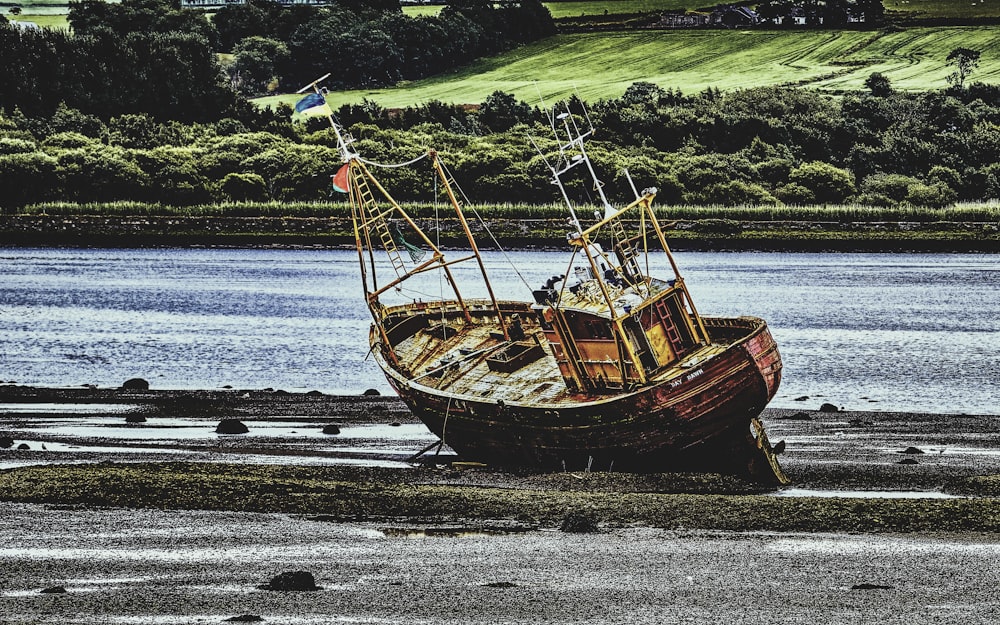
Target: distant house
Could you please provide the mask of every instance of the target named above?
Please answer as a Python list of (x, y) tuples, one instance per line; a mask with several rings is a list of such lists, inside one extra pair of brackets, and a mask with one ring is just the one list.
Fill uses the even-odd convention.
[(657, 28), (690, 28), (703, 27), (709, 24), (710, 15), (705, 13), (683, 12), (669, 12), (664, 13), (660, 21), (653, 26)]
[(37, 24), (33, 22), (18, 21), (10, 20), (9, 24), (13, 27), (23, 31), (41, 30), (41, 27)]
[(757, 13), (753, 10), (746, 6), (734, 5), (718, 5), (708, 18), (711, 25), (729, 28), (735, 28), (755, 26), (761, 21)]
[[(181, 0), (181, 8), (192, 8), (219, 7), (229, 5), (237, 5), (246, 4), (246, 0)], [(274, 0), (275, 2), (285, 5), (321, 5), (332, 4), (337, 0)]]

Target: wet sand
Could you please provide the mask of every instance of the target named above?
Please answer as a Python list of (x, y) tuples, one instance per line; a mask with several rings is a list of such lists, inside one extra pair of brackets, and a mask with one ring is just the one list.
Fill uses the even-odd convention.
[[(841, 624), (846, 623), (995, 623), (1000, 617), (1000, 597), (996, 594), (1000, 548), (995, 536), (889, 536), (687, 532), (637, 527), (596, 534), (566, 534), (553, 529), (510, 534), (428, 535), (386, 532), (401, 526), (321, 522), (288, 515), (134, 510), (57, 510), (34, 505), (2, 504), (2, 531), (8, 538), (0, 549), (0, 620), (7, 623), (213, 623), (249, 613), (272, 623), (769, 623)], [(279, 572), (309, 570), (322, 590), (314, 592), (276, 592), (257, 589)], [(67, 588), (64, 595), (41, 594), (39, 589), (58, 584)]]
[[(121, 509), (0, 502), (0, 623), (211, 623), (247, 613), (275, 623), (712, 623), (994, 623), (1000, 621), (1000, 541), (996, 532), (879, 534), (704, 531), (657, 527), (653, 524), (603, 522), (601, 533), (569, 534), (552, 524), (517, 526), (515, 509), (493, 522), (430, 524), (410, 518), (341, 523), (306, 514)], [(83, 463), (177, 460), (335, 465), (346, 461), (397, 462), (421, 448), (425, 439), (403, 440), (396, 432), (415, 424), (397, 399), (290, 395), (270, 391), (154, 392), (127, 393), (112, 389), (29, 389), (0, 386), (0, 435), (30, 442), (30, 450), (0, 449), (0, 462)], [(801, 410), (768, 410), (764, 415), (771, 441), (786, 440), (782, 464), (801, 492), (894, 491), (908, 496), (949, 491), (949, 483), (971, 477), (1000, 475), (999, 417), (886, 413), (821, 413), (807, 400)], [(642, 479), (571, 474), (540, 476), (438, 471), (451, 483), (522, 489), (568, 489), (634, 492), (656, 485)], [(280, 572), (310, 570), (323, 591), (277, 592), (256, 589)], [(342, 441), (318, 431), (331, 421), (343, 428), (375, 427), (369, 438)], [(222, 416), (238, 417), (251, 428), (248, 435), (217, 436), (213, 428)], [(122, 435), (137, 428), (160, 428), (155, 444)], [(145, 425), (125, 425), (126, 416), (145, 416)], [(64, 586), (65, 594), (40, 593), (51, 586)], [(53, 451), (54, 445), (89, 447)], [(903, 453), (910, 446), (924, 453)]]

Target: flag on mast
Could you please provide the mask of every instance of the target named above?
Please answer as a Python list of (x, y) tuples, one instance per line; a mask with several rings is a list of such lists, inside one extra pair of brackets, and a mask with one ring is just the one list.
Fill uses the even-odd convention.
[(332, 185), (334, 190), (343, 193), (347, 193), (349, 184), (348, 180), (348, 176), (350, 165), (345, 163), (332, 178)]
[(318, 115), (327, 116), (331, 115), (332, 111), (326, 101), (324, 96), (320, 93), (311, 93), (298, 102), (295, 106), (296, 112), (306, 116), (314, 116)]

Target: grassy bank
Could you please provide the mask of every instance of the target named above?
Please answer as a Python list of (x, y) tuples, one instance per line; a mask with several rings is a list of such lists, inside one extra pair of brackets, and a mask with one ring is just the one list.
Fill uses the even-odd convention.
[[(659, 483), (659, 492), (636, 492), (628, 487), (597, 490), (519, 488), (503, 483), (492, 486), (451, 484), (457, 472), (342, 468), (316, 468), (172, 463), (118, 465), (104, 462), (100, 465), (27, 467), (0, 472), (0, 500), (70, 506), (218, 510), (289, 513), (315, 515), (332, 520), (389, 520), (402, 518), (419, 522), (510, 520), (543, 527), (558, 526), (568, 513), (583, 511), (609, 526), (637, 524), (666, 528), (760, 531), (849, 532), (1000, 532), (1000, 480), (996, 476), (967, 479), (959, 486), (986, 498), (900, 500), (896, 499), (835, 499), (780, 497), (764, 495), (709, 494), (715, 489), (729, 490), (723, 478), (680, 476)], [(614, 480), (616, 474), (588, 474), (595, 480)]]
[[(940, 209), (910, 206), (882, 207), (854, 205), (790, 205), (772, 206), (750, 205), (729, 206), (659, 205), (655, 208), (659, 219), (666, 220), (723, 220), (765, 222), (771, 221), (824, 222), (1000, 222), (1000, 203), (994, 202), (959, 203)], [(106, 217), (177, 216), (182, 217), (225, 217), (350, 218), (350, 205), (345, 202), (229, 202), (190, 206), (175, 206), (137, 202), (122, 201), (118, 202), (81, 204), (58, 202), (30, 205), (0, 218), (11, 219), (18, 216), (61, 217), (89, 216)], [(568, 212), (563, 204), (503, 204), (471, 204), (465, 209), (471, 220), (476, 215), (495, 220), (514, 219), (564, 220)], [(402, 203), (402, 207), (414, 217), (430, 218), (451, 212), (451, 207), (443, 204)], [(589, 215), (598, 209), (596, 205), (585, 205), (578, 208), (578, 214)]]
[[(678, 248), (709, 249), (919, 251), (967, 251), (1000, 252), (1000, 222), (994, 206), (952, 211), (863, 210), (844, 207), (840, 211), (818, 207), (814, 209), (662, 208), (662, 219), (672, 225), (666, 234), (671, 244)], [(78, 213), (65, 207), (52, 213), (11, 215), (0, 218), (0, 245), (51, 245), (120, 247), (177, 246), (300, 246), (348, 247), (354, 244), (353, 227), (346, 207), (338, 205), (303, 204), (299, 205), (245, 205), (225, 211), (214, 207), (183, 209), (149, 206), (142, 207), (112, 206), (110, 210)], [(477, 211), (483, 217), (470, 225), (486, 250), (492, 234), (504, 248), (563, 247), (567, 227), (564, 213), (554, 207), (498, 206)], [(411, 207), (421, 227), (447, 246), (466, 246), (455, 217), (435, 217), (433, 207)]]

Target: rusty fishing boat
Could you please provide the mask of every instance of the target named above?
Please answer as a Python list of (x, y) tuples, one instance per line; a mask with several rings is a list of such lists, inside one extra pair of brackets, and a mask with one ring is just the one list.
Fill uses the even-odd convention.
[[(568, 210), (567, 263), (520, 301), (497, 297), (456, 185), (439, 154), (427, 153), (443, 198), (461, 230), (468, 250), (447, 256), (433, 239), (372, 175), (373, 163), (351, 150), (352, 141), (330, 116), (344, 160), (333, 183), (349, 195), (365, 301), (372, 317), (370, 352), (408, 408), (438, 437), (437, 449), (446, 444), (463, 459), (501, 468), (540, 471), (694, 471), (732, 474), (769, 485), (788, 483), (758, 416), (778, 388), (783, 363), (765, 321), (749, 316), (730, 318), (702, 316), (695, 306), (653, 208), (656, 189), (644, 189), (626, 206), (612, 207), (596, 183), (603, 204), (588, 225), (581, 222), (561, 180), (575, 168), (597, 181), (584, 144), (593, 131), (585, 114), (579, 117), (566, 108), (550, 118), (559, 146), (545, 159)], [(405, 292), (405, 284), (435, 273), (443, 295), (387, 304), (385, 298)], [(471, 264), (484, 297), (467, 297), (456, 279), (461, 264)], [(671, 274), (667, 278), (648, 275), (656, 255)], [(414, 252), (418, 247), (430, 253), (424, 258)]]

